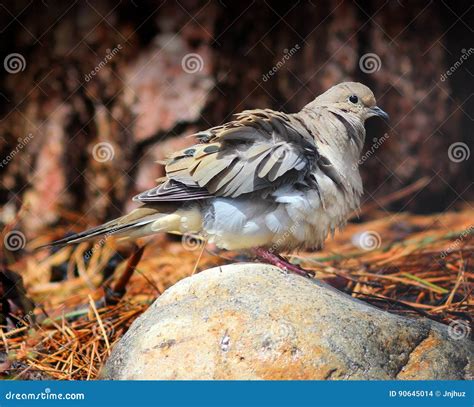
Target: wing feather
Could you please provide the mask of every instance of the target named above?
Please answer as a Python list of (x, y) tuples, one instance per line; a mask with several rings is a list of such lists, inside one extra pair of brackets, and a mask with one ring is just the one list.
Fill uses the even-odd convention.
[(170, 157), (165, 166), (166, 176), (156, 187), (137, 195), (134, 199), (141, 202), (207, 199), (213, 196), (238, 196), (266, 190), (270, 191), (287, 182), (293, 182), (310, 171), (313, 159), (319, 155), (313, 137), (294, 116), (266, 109), (245, 111), (235, 116), (236, 120), (195, 134), (201, 143), (177, 152)]

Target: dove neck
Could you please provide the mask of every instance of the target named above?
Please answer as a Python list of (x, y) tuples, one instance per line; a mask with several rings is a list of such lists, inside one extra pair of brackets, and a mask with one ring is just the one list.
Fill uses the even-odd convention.
[(347, 193), (355, 198), (361, 194), (362, 190), (362, 182), (358, 169), (358, 165), (365, 138), (365, 128), (363, 123), (358, 117), (336, 108), (319, 106), (315, 109), (310, 109), (304, 108), (307, 127), (311, 130), (318, 150), (322, 156), (326, 157), (331, 166), (339, 175), (343, 188)]

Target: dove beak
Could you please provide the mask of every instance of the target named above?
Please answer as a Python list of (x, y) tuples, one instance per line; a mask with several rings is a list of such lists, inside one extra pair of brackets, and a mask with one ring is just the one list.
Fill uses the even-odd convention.
[(383, 110), (377, 106), (375, 106), (369, 109), (371, 118), (373, 116), (375, 116), (380, 117), (386, 120), (389, 120), (389, 115)]

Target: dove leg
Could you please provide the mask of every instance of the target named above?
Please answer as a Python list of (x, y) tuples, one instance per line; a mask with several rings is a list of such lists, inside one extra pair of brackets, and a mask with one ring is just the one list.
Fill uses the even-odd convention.
[(314, 272), (306, 270), (296, 265), (290, 263), (282, 257), (263, 248), (256, 248), (255, 251), (256, 256), (262, 260), (284, 270), (293, 272), (296, 274), (301, 275), (307, 277), (314, 277)]

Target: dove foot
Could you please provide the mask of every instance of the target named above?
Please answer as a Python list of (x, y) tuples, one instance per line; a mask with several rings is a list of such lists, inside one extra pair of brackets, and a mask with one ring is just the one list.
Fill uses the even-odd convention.
[(306, 277), (314, 277), (315, 273), (311, 271), (306, 270), (300, 267), (289, 262), (281, 256), (277, 254), (271, 252), (263, 248), (257, 248), (255, 251), (256, 256), (261, 260), (267, 263), (269, 263), (286, 271), (290, 271), (296, 274)]

